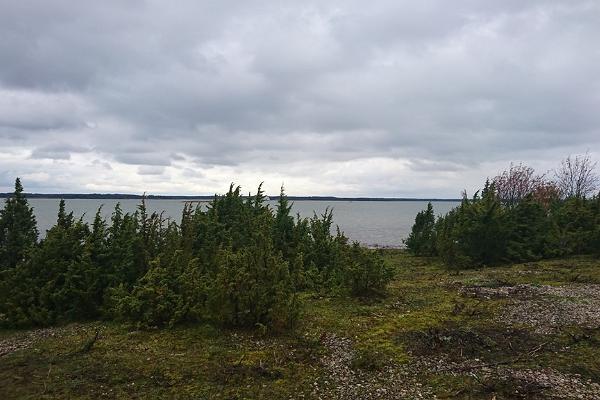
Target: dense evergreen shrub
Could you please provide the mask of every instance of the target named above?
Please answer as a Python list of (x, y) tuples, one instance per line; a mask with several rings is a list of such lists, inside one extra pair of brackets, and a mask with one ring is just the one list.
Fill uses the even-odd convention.
[(505, 223), (506, 219), (505, 211), (495, 194), (494, 185), (487, 182), (479, 197), (477, 192), (471, 201), (465, 200), (461, 206), (461, 211), (458, 215), (458, 222), (456, 235), (460, 251), (476, 265), (488, 265), (500, 262), (506, 253), (508, 234)]
[(594, 229), (591, 236), (590, 245), (593, 254), (600, 256), (600, 192), (596, 196), (595, 201), (592, 205), (592, 209), (594, 221), (595, 221), (594, 225)]
[(392, 269), (385, 264), (383, 259), (376, 254), (374, 250), (366, 249), (355, 242), (351, 247), (348, 253), (348, 267), (345, 274), (346, 286), (351, 292), (351, 294), (358, 296), (367, 296), (373, 294), (382, 293), (393, 275)]
[(220, 257), (218, 272), (208, 291), (208, 309), (210, 317), (225, 325), (244, 327), (251, 327), (259, 325), (269, 326), (276, 330), (281, 330), (293, 326), (299, 311), (295, 285), (290, 276), (287, 262), (278, 254), (273, 251), (272, 246), (265, 241), (235, 252), (228, 250), (223, 251)]
[(435, 229), (436, 235), (434, 240), (432, 237), (430, 246), (434, 246), (437, 253), (446, 265), (454, 267), (463, 267), (471, 264), (470, 258), (463, 253), (459, 245), (459, 234), (458, 223), (459, 215), (468, 199), (463, 199), (462, 205), (450, 211), (443, 217), (438, 218), (435, 225)]
[(542, 259), (544, 255), (549, 254), (549, 241), (548, 234), (550, 227), (546, 212), (541, 204), (535, 201), (533, 197), (529, 195), (513, 207), (506, 210), (506, 228), (508, 233), (505, 259), (516, 262), (535, 260)]
[(0, 270), (17, 267), (18, 263), (22, 262), (35, 245), (38, 237), (36, 222), (32, 209), (29, 205), (23, 193), (23, 187), (18, 177), (15, 182), (15, 188), (13, 197), (7, 199), (4, 208), (0, 210)]
[(124, 283), (107, 291), (107, 314), (118, 320), (128, 320), (136, 322), (141, 327), (172, 325), (183, 319), (183, 303), (175, 272), (178, 270), (171, 265), (162, 265), (160, 258), (151, 262), (148, 270), (135, 284), (131, 291), (127, 290)]
[(117, 204), (109, 221), (105, 221), (98, 210), (91, 226), (66, 211), (64, 201), (60, 202), (57, 222), (38, 244), (33, 214), (17, 180), (14, 197), (8, 200), (2, 213), (0, 244), (9, 261), (0, 268), (0, 325), (15, 327), (49, 324), (100, 317), (133, 322), (139, 327), (170, 326), (180, 322), (210, 321), (227, 326), (246, 327), (279, 331), (294, 327), (300, 311), (299, 290), (317, 290), (324, 295), (353, 295), (362, 296), (382, 293), (392, 273), (374, 252), (353, 244), (339, 231), (332, 233), (332, 211), (308, 219), (290, 216), (291, 206), (282, 190), (275, 211), (269, 207), (260, 185), (255, 196), (242, 196), (240, 188), (231, 185), (227, 194), (217, 196), (206, 206), (185, 204), (180, 223), (166, 221), (159, 213), (148, 214), (144, 199), (134, 213), (124, 213)]
[[(552, 182), (542, 182), (538, 176), (532, 189), (516, 178), (526, 176), (529, 183), (534, 170), (527, 169), (528, 174), (503, 174), (513, 178), (502, 181), (502, 192), (498, 192), (494, 183), (486, 182), (484, 189), (470, 199), (464, 196), (461, 204), (443, 216), (439, 217), (430, 229), (433, 212), (430, 208), (417, 214), (411, 234), (405, 242), (408, 250), (417, 255), (429, 255), (431, 247), (449, 267), (462, 268), (490, 265), (505, 262), (521, 262), (577, 254), (600, 254), (600, 195), (588, 199), (579, 195), (570, 197), (558, 196)], [(513, 193), (512, 185), (516, 185), (520, 195), (511, 195), (510, 202), (506, 200), (507, 193)]]
[(550, 217), (551, 227), (549, 234), (550, 247), (548, 251), (552, 256), (561, 256), (573, 254), (580, 254), (589, 253), (593, 251), (592, 241), (597, 224), (592, 207), (594, 201), (589, 199), (574, 197), (560, 202), (551, 209)]
[(434, 234), (435, 218), (432, 204), (429, 202), (426, 210), (421, 211), (416, 215), (415, 222), (409, 235), (404, 241), (404, 243), (407, 249), (416, 255), (423, 256), (432, 256), (436, 254)]

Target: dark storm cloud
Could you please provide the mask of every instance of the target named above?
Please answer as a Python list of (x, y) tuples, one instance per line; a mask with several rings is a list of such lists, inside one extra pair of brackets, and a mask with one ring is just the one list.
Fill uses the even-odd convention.
[[(96, 2), (0, 0), (0, 167), (12, 174), (29, 174), (36, 183), (70, 175), (73, 188), (109, 189), (121, 187), (140, 190), (162, 178), (161, 191), (214, 191), (214, 180), (267, 179), (297, 183), (296, 191), (385, 195), (431, 194), (453, 196), (463, 187), (474, 183), (514, 160), (527, 160), (544, 169), (570, 152), (597, 151), (600, 140), (600, 49), (595, 40), (600, 34), (600, 4), (595, 1), (383, 1), (367, 5), (360, 1), (306, 2), (272, 2), (186, 1), (168, 5), (158, 1), (110, 1)], [(194, 170), (201, 170), (196, 180), (188, 179)]]

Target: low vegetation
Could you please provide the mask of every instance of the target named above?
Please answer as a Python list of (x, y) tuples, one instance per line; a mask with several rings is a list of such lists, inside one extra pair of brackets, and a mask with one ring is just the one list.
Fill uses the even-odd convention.
[(553, 181), (535, 175), (533, 169), (522, 165), (515, 165), (492, 180), (486, 182), (484, 188), (469, 199), (465, 193), (461, 205), (436, 219), (431, 205), (417, 215), (410, 235), (405, 241), (407, 248), (415, 255), (438, 256), (451, 268), (466, 268), (512, 262), (522, 262), (584, 254), (600, 255), (600, 195), (594, 193), (598, 188), (598, 178), (594, 171), (595, 164), (587, 157), (566, 158)]
[(233, 184), (225, 195), (215, 197), (207, 207), (185, 205), (180, 223), (165, 219), (157, 213), (149, 215), (143, 200), (134, 214), (123, 213), (117, 204), (110, 221), (102, 220), (99, 210), (91, 226), (66, 211), (64, 201), (60, 202), (56, 223), (39, 242), (33, 211), (24, 196), (21, 184), (17, 178), (13, 197), (9, 198), (0, 215), (0, 326), (13, 327), (51, 326), (68, 322), (99, 319), (132, 322), (141, 328), (159, 327), (194, 322), (208, 322), (218, 326), (254, 328), (262, 330), (283, 331), (294, 327), (301, 309), (303, 292), (312, 292), (327, 296), (371, 296), (381, 294), (391, 277), (390, 270), (376, 252), (350, 243), (343, 233), (332, 234), (332, 213), (328, 210), (322, 215), (306, 219), (290, 216), (291, 206), (282, 192), (275, 210), (269, 209), (260, 186), (255, 196), (243, 197)]
[(275, 335), (256, 329), (228, 328), (208, 323), (179, 324), (171, 328), (139, 330), (134, 324), (110, 321), (72, 323), (58, 327), (24, 331), (4, 331), (0, 336), (0, 398), (83, 398), (207, 398), (252, 399), (260, 398), (353, 399), (443, 398), (452, 399), (598, 399), (600, 391), (600, 261), (588, 256), (455, 271), (449, 270), (435, 259), (412, 256), (400, 250), (380, 250), (380, 255), (395, 272), (385, 297), (333, 297), (304, 292), (299, 295), (304, 304), (294, 330)]

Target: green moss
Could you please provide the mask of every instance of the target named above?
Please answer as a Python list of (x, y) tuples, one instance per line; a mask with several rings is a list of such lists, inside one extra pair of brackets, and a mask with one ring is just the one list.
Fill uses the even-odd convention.
[[(510, 300), (503, 298), (481, 299), (462, 295), (459, 289), (462, 285), (496, 287), (519, 284), (554, 285), (600, 281), (600, 261), (585, 257), (466, 271), (458, 273), (448, 271), (434, 259), (412, 257), (400, 251), (382, 251), (387, 263), (394, 266), (396, 278), (389, 286), (386, 297), (366, 300), (302, 294), (305, 307), (297, 331), (284, 335), (272, 336), (253, 331), (231, 331), (200, 324), (167, 329), (139, 331), (123, 324), (95, 322), (69, 325), (56, 330), (56, 335), (34, 341), (31, 346), (0, 357), (0, 398), (49, 399), (67, 398), (80, 399), (115, 398), (193, 398), (272, 399), (310, 397), (314, 386), (332, 378), (320, 359), (330, 351), (322, 344), (324, 335), (332, 334), (352, 340), (353, 357), (349, 365), (361, 374), (377, 376), (391, 366), (411, 366), (419, 357), (442, 356), (457, 362), (473, 357), (488, 362), (511, 360), (544, 344), (532, 357), (518, 360), (513, 368), (548, 368), (600, 382), (600, 331), (571, 327), (551, 335), (537, 335), (526, 326), (503, 327), (496, 318)], [(440, 398), (468, 398), (467, 393), (490, 399), (489, 389), (501, 399), (506, 388), (520, 382), (488, 381), (462, 374), (424, 373), (416, 377), (421, 384), (432, 387)], [(76, 353), (99, 327), (101, 331), (100, 337), (88, 353)], [(2, 331), (0, 340), (10, 341), (28, 334), (16, 331)]]

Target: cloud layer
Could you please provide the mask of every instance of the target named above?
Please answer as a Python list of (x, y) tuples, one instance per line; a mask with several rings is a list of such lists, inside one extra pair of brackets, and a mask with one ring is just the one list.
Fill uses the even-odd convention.
[(358, 1), (329, 2), (185, 1), (172, 5), (157, 1), (110, 1), (96, 2), (0, 0), (0, 191), (10, 190), (14, 176), (22, 176), (27, 190), (53, 192), (139, 192), (179, 194), (205, 194), (224, 191), (232, 180), (251, 190), (262, 180), (271, 194), (284, 182), (292, 194), (328, 194), (346, 196), (457, 196), (462, 188), (472, 189), (512, 161), (526, 161), (542, 172), (557, 165), (563, 156), (588, 151), (600, 158), (600, 46), (600, 4), (596, 1), (382, 1), (367, 5)]

